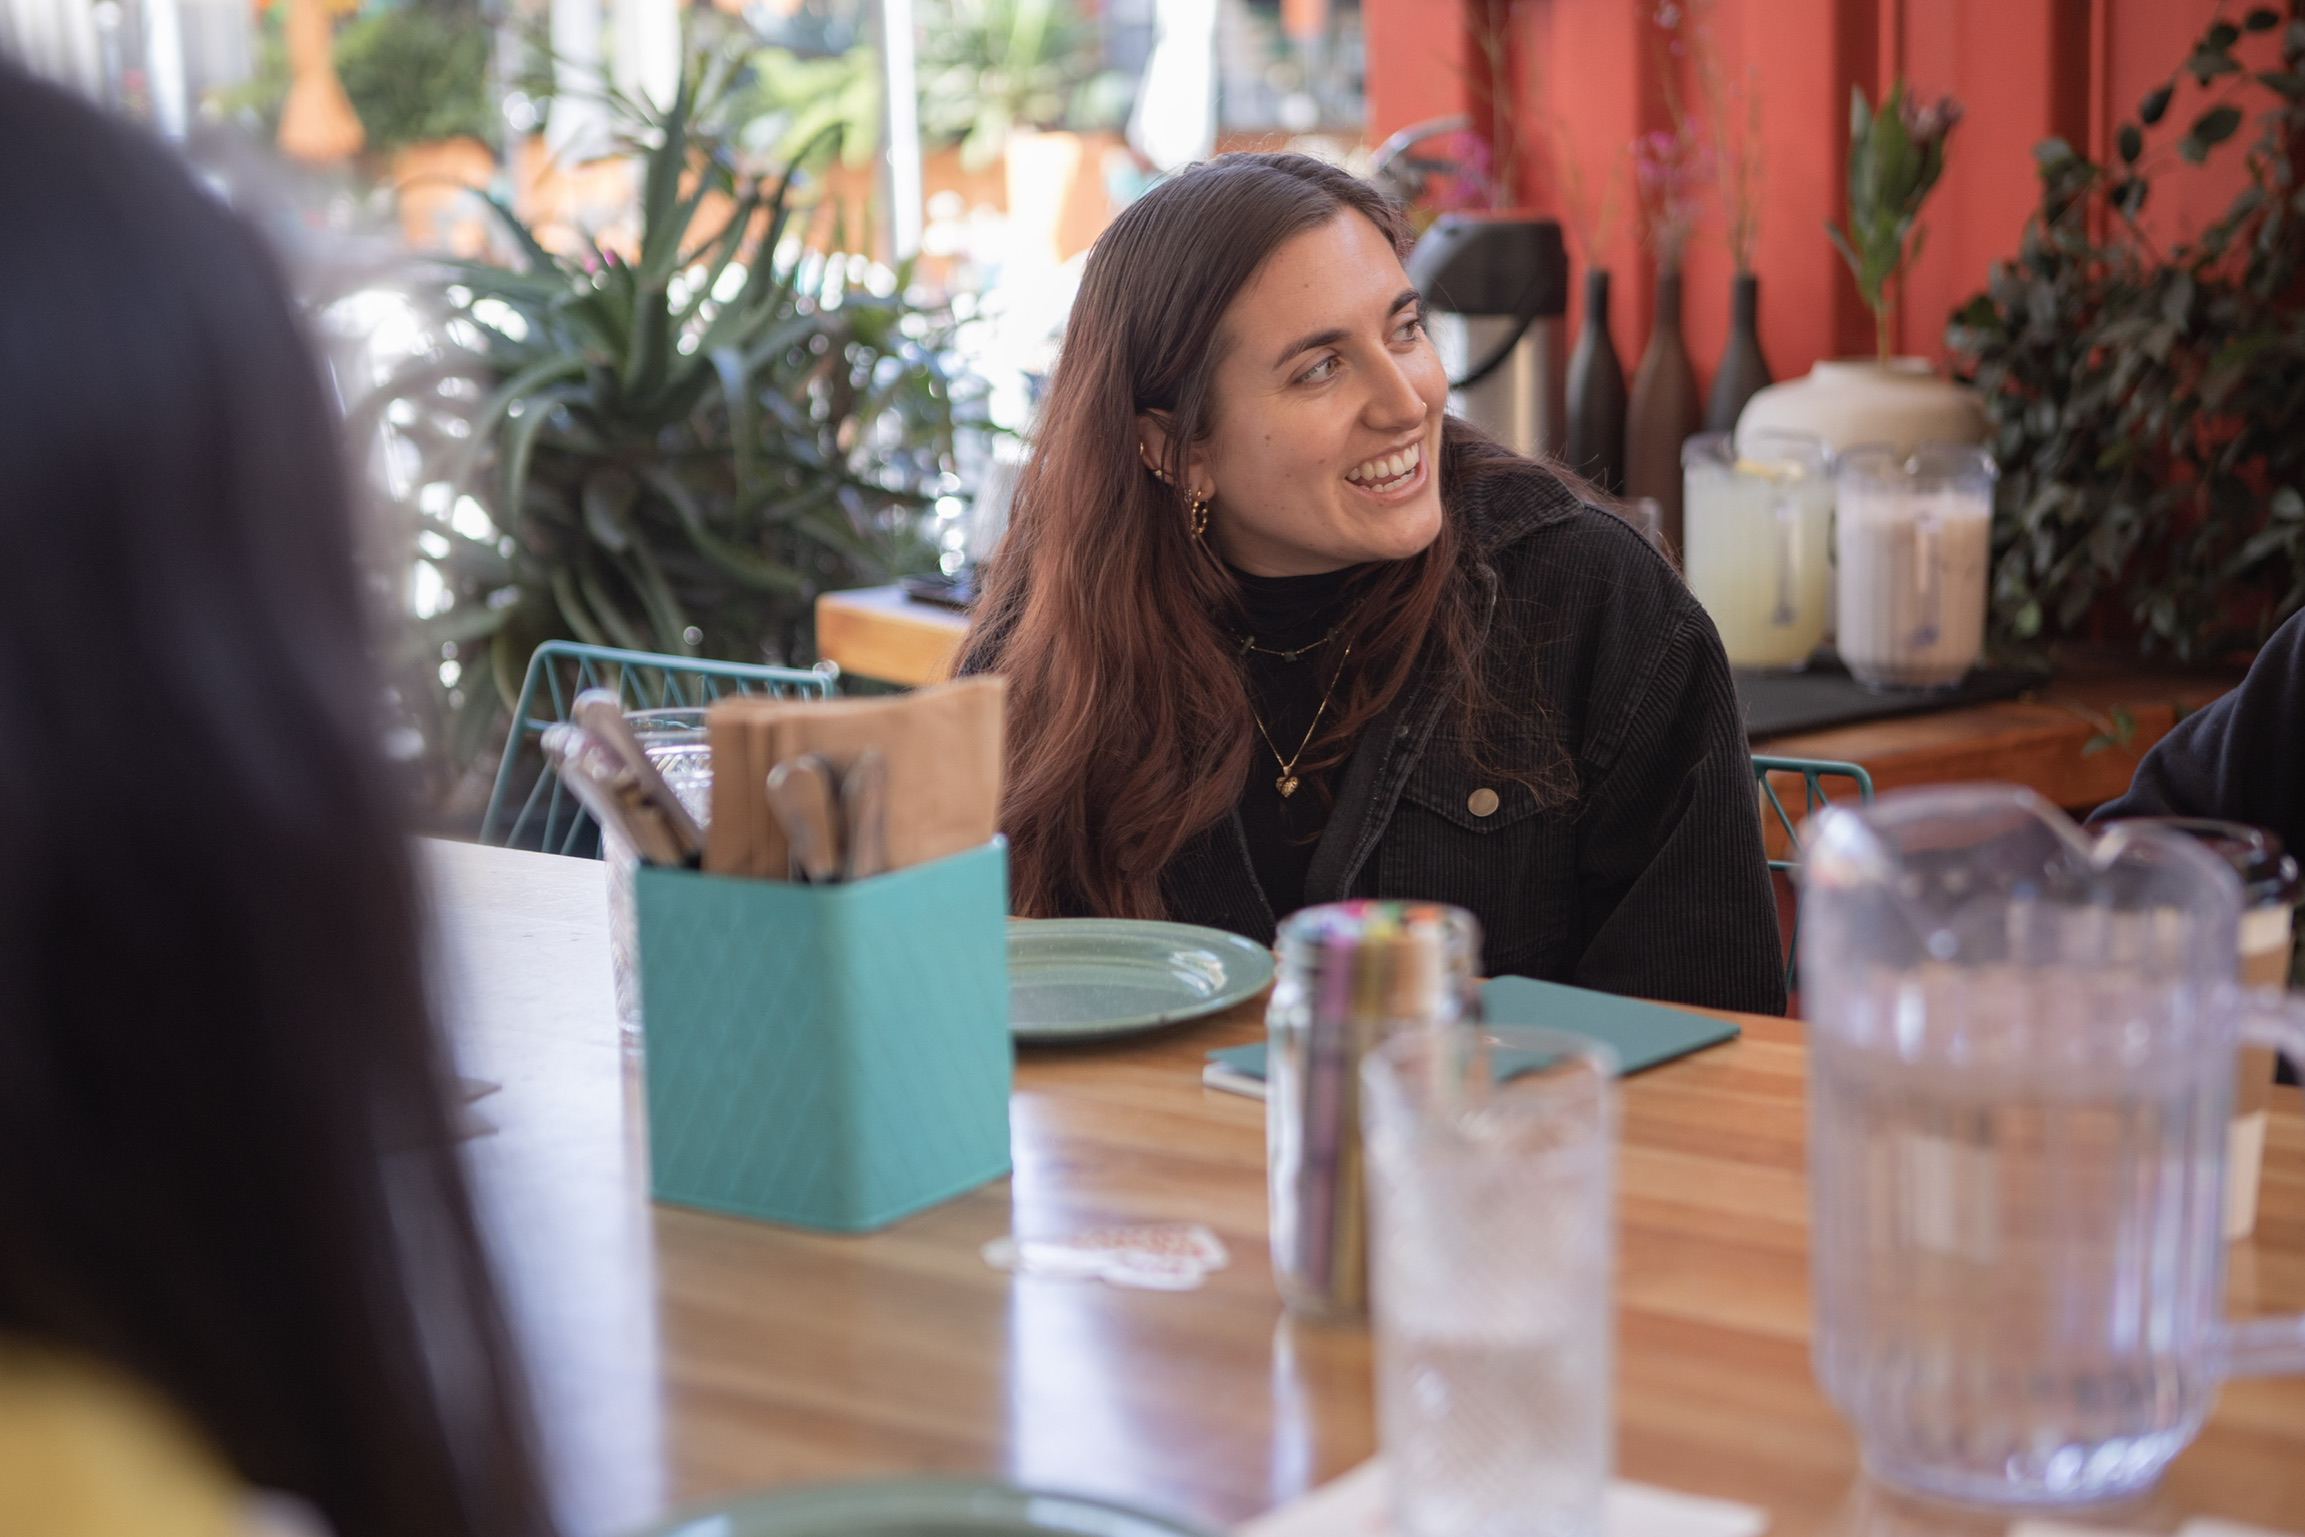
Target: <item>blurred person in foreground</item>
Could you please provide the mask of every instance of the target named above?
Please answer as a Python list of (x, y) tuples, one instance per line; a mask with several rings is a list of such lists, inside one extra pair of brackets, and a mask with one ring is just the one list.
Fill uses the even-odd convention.
[(166, 150), (88, 105), (0, 65), (0, 879), (0, 1535), (206, 1537), (290, 1530), (348, 1537), (527, 1537), (549, 1531), (522, 1383), (450, 1129), (447, 1060), (428, 1013), (415, 878), (373, 743), (376, 705), (330, 398), (267, 251)]
[(1019, 914), (1177, 918), (1272, 942), (1277, 920), (1299, 906), (1357, 896), (1439, 900), (1470, 908), (1485, 930), (1484, 968), (1645, 997), (1769, 1013), (1783, 1010), (1782, 959), (1749, 759), (1728, 666), (1714, 627), (1667, 561), (1621, 519), (1589, 504), (1547, 465), (1512, 454), (1445, 412), (1449, 385), (1401, 260), (1413, 233), (1401, 209), (1345, 172), (1300, 155), (1230, 154), (1181, 172), (1129, 206), (1093, 247), (962, 665), (1009, 678), (1009, 753), (1003, 817)]

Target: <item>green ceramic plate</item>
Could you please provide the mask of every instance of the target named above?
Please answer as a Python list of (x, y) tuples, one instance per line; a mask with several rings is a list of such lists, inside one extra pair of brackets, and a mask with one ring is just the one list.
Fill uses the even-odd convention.
[(1156, 1028), (1216, 1012), (1255, 996), (1274, 976), (1274, 961), (1267, 948), (1231, 933), (1192, 925), (1123, 919), (1012, 920), (1008, 932), (1011, 1034), (1021, 1042), (1088, 1040)]
[(1032, 1492), (977, 1479), (886, 1480), (793, 1488), (696, 1509), (648, 1531), (640, 1537), (1030, 1537), (1034, 1534), (1075, 1534), (1079, 1537), (1211, 1537), (1206, 1531), (1093, 1498)]

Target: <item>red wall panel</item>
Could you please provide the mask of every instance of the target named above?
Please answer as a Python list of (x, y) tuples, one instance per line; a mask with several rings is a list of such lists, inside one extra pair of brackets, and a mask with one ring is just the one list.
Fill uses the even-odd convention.
[[(1779, 378), (1797, 375), (1818, 357), (1871, 351), (1872, 323), (1822, 225), (1842, 215), (1850, 86), (1877, 100), (1882, 82), (1902, 72), (1922, 95), (1953, 94), (1967, 107), (1942, 179), (1923, 216), (1928, 244), (1909, 275), (1895, 340), (1899, 350), (1939, 357), (1948, 313), (1986, 283), (1992, 262), (2012, 256), (2037, 193), (2032, 146), (2055, 133), (2098, 155), (2145, 92), (2166, 80), (2219, 6), (2216, 0), (1712, 0), (1704, 7), (1727, 75), (1757, 80), (1763, 102), (1762, 211), (1754, 267), (1761, 279), (1762, 344)], [(1364, 0), (1372, 141), (1408, 120), (1478, 105), (1471, 30), (1485, 16), (1507, 16), (1516, 117), (1526, 157), (1518, 188), (1526, 207), (1560, 213), (1561, 157), (1572, 158), (1588, 188), (1618, 179), (1616, 233), (1597, 254), (1570, 243), (1578, 270), (1597, 257), (1616, 272), (1613, 335), (1629, 369), (1647, 339), (1653, 291), (1648, 258), (1637, 243), (1627, 146), (1639, 133), (1668, 124), (1668, 76), (1687, 104), (1697, 99), (1686, 61), (1668, 57), (1654, 22), (1656, 0)], [(2181, 166), (2168, 149), (2201, 106), (2188, 81), (2148, 154), (2165, 166), (2143, 222), (2162, 241), (2195, 231), (2222, 209), (2242, 180), (2240, 142), (2226, 144), (2207, 167)], [(1707, 380), (1725, 340), (1730, 263), (1714, 211), (1685, 257), (1687, 331), (1700, 376)], [(2270, 37), (2249, 42), (2270, 63)]]
[(1365, 50), (1366, 136), (1372, 146), (1409, 123), (1467, 109), (1463, 52), (1465, 39), (1464, 0), (1367, 0), (1362, 11)]
[(1992, 262), (2014, 255), (2026, 217), (2038, 198), (2033, 145), (2054, 134), (2086, 147), (2086, 92), (2059, 88), (2062, 79), (2087, 74), (2088, 0), (1935, 0), (1909, 9), (1903, 19), (1899, 66), (1914, 92), (1925, 100), (1948, 94), (1963, 102), (1966, 116), (1949, 141), (1946, 171), (1921, 214), (1926, 236), (1921, 258), (1908, 271), (1896, 332), (1898, 351), (1938, 357), (1948, 314), (1985, 285)]

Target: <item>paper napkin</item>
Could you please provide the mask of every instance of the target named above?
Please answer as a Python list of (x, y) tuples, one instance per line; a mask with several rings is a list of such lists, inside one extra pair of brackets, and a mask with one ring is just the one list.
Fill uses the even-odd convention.
[[(1604, 1495), (1604, 1537), (1757, 1537), (1770, 1525), (1767, 1513), (1755, 1507), (1614, 1479)], [(1374, 1458), (1335, 1480), (1238, 1528), (1235, 1537), (1391, 1537), (1389, 1490), (1381, 1458)]]

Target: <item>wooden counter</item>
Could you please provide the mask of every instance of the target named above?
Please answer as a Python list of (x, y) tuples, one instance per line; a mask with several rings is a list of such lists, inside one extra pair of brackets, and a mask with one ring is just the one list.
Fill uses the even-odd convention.
[(2141, 666), (2136, 659), (2077, 651), (2058, 656), (2058, 674), (2048, 685), (2015, 699), (1763, 739), (1752, 743), (1756, 753), (1857, 762), (1868, 769), (1878, 790), (1930, 783), (1998, 779), (2027, 785), (2059, 806), (2084, 812), (2124, 792), (2141, 756), (2183, 716), (2212, 701), (2240, 681), (2240, 671), (2158, 669)]
[(945, 680), (951, 673), (968, 626), (966, 613), (909, 598), (897, 585), (820, 594), (816, 601), (816, 638), (819, 656), (837, 663), (844, 672), (905, 686), (919, 686)]

